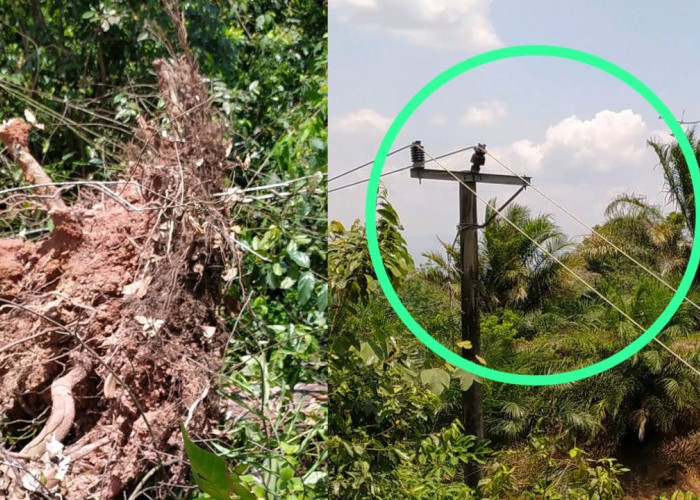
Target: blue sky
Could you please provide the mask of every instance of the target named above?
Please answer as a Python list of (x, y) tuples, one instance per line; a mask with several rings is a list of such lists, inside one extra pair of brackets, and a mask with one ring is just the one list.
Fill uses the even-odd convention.
[[(440, 72), (466, 58), (494, 48), (524, 44), (560, 45), (586, 51), (610, 60), (643, 80), (680, 119), (700, 120), (700, 36), (695, 25), (697, 2), (595, 1), (435, 0), (330, 0), (329, 52), (330, 118), (329, 174), (330, 178), (373, 158), (383, 135), (398, 112), (418, 90)], [(519, 173), (531, 176), (535, 185), (591, 225), (602, 222), (605, 206), (616, 194), (636, 192), (663, 206), (666, 201), (662, 176), (652, 151), (646, 145), (646, 139), (671, 140), (668, 130), (651, 106), (624, 84), (599, 70), (571, 61), (534, 57), (496, 62), (464, 74), (440, 89), (411, 117), (394, 144), (396, 148), (419, 138), (432, 156), (484, 141), (492, 154)], [(406, 173), (387, 177), (384, 182), (406, 228), (405, 235), (414, 256), (437, 246), (437, 238), (453, 241), (458, 215), (458, 184), (425, 180), (421, 186)], [(364, 215), (365, 185), (330, 193), (329, 216), (346, 224)], [(517, 199), (537, 212), (550, 213), (570, 236), (585, 234), (586, 230), (531, 189)], [(504, 201), (514, 189), (481, 184), (480, 195)], [(453, 169), (468, 169), (470, 153), (462, 153), (443, 163)], [(368, 168), (330, 183), (331, 189), (369, 176)], [(387, 159), (384, 171), (409, 164), (408, 152)], [(507, 173), (488, 158), (484, 172)], [(483, 219), (483, 203), (478, 208)]]

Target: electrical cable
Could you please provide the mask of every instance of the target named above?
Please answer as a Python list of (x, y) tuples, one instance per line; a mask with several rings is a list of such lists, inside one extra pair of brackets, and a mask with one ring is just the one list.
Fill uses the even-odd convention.
[[(328, 192), (329, 193), (337, 191), (355, 186), (361, 184), (363, 184), (369, 181), (369, 179), (363, 179), (358, 181), (338, 187), (337, 188), (329, 189)], [(408, 169), (413, 167), (413, 165), (409, 165), (404, 167), (387, 172), (382, 174), (381, 177), (383, 177), (397, 173)]]
[[(347, 175), (361, 169), (373, 164), (374, 160), (370, 161), (349, 170), (328, 179), (328, 182), (331, 182)], [(385, 156), (387, 157), (391, 156), (397, 153), (405, 150), (411, 147), (410, 144), (390, 152)]]
[[(356, 186), (357, 185), (364, 184), (370, 180), (367, 178), (348, 184), (344, 185), (328, 190), (328, 194), (329, 193)], [(476, 146), (470, 146), (468, 147), (462, 148), (439, 156), (434, 159), (426, 161), (425, 163), (429, 163), (433, 161), (457, 154), (474, 148)], [(394, 174), (413, 167), (413, 165), (409, 165), (404, 167), (397, 169), (381, 174), (380, 178), (382, 177)], [(369, 162), (368, 164), (362, 165), (365, 166), (374, 162)], [(358, 170), (361, 166), (353, 170)], [(402, 150), (407, 148), (405, 146)], [(329, 183), (332, 179), (329, 179)], [(346, 172), (350, 173), (351, 171)], [(399, 150), (395, 151), (398, 152)]]

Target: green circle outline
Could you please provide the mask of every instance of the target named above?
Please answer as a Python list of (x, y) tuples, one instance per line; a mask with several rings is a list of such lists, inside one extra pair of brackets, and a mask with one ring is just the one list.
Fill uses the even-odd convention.
[[(688, 165), (695, 199), (699, 199), (700, 170), (692, 148), (681, 126), (668, 108), (656, 94), (642, 82), (630, 73), (607, 60), (579, 50), (557, 46), (543, 45), (521, 45), (492, 50), (467, 59), (442, 72), (417, 92), (395, 118), (379, 146), (370, 175), (365, 206), (366, 234), (371, 262), (379, 283), (391, 306), (408, 329), (428, 348), (446, 361), (457, 367), (481, 377), (510, 384), (540, 386), (570, 383), (596, 375), (625, 361), (647, 345), (666, 326), (680, 306), (689, 290), (700, 263), (700, 246), (693, 241), (688, 265), (676, 292), (665, 309), (652, 325), (639, 337), (624, 348), (611, 356), (589, 366), (565, 372), (544, 375), (518, 374), (496, 370), (471, 362), (441, 344), (418, 324), (400, 300), (387, 275), (378, 245), (376, 211), (380, 177), (389, 150), (408, 119), (425, 100), (443, 85), (465, 72), (491, 62), (523, 56), (544, 56), (561, 58), (580, 62), (599, 69), (615, 77), (636, 91), (658, 112), (677, 139)], [(696, 217), (695, 234), (700, 234), (700, 221)]]

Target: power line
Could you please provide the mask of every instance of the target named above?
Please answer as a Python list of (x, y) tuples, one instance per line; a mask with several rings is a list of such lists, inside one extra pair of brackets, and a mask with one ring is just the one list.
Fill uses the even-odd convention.
[[(363, 179), (358, 181), (328, 190), (328, 194), (329, 193), (333, 192), (352, 187), (358, 185), (363, 184), (369, 181), (369, 179)], [(403, 167), (381, 174), (381, 177), (383, 177), (397, 173), (408, 169), (413, 167), (413, 165), (409, 165), (404, 167)]]
[[(497, 207), (493, 206), (481, 196), (465, 182), (434, 158), (422, 148), (426, 155), (434, 161), (444, 170), (452, 176), (466, 189), (471, 192), (474, 196), (499, 215), (510, 225), (539, 248), (543, 252), (559, 264), (580, 282), (603, 300), (625, 318), (644, 332), (646, 329), (615, 304), (602, 294), (557, 257), (534, 239), (516, 224), (506, 217), (503, 214)], [(669, 347), (655, 337), (654, 341), (661, 345), (665, 349), (700, 377), (700, 371), (691, 365), (684, 359)]]
[[(374, 160), (365, 163), (328, 179), (328, 182), (331, 182), (342, 177), (373, 164)], [(387, 157), (391, 156), (397, 153), (407, 149), (411, 147), (410, 144), (390, 152), (385, 156)]]
[[(592, 233), (600, 238), (635, 264), (642, 269), (648, 274), (663, 284), (674, 292), (678, 290), (660, 276), (633, 257), (623, 249), (616, 245), (606, 237), (587, 224), (556, 201), (551, 198), (541, 190), (535, 186), (525, 178), (515, 172), (491, 154), (487, 152), (488, 155), (504, 168), (524, 182), (527, 186), (532, 188), (542, 196)], [(683, 299), (700, 311), (700, 306), (687, 297)]]
[(475, 148), (475, 146), (470, 146), (463, 148), (444, 154), (431, 159), (424, 163), (428, 163), (434, 161), (460, 153), (465, 151), (470, 150)]
[[(439, 156), (434, 159), (430, 159), (424, 163), (428, 163), (466, 151), (474, 148), (474, 146), (470, 146), (468, 147), (462, 148)], [(328, 194), (329, 193), (352, 187), (358, 185), (363, 184), (369, 181), (368, 178), (344, 185), (328, 190)], [(397, 169), (381, 174), (380, 178), (386, 176), (406, 170), (413, 167), (413, 165), (409, 165), (404, 167)], [(355, 170), (359, 169), (361, 167), (357, 167)], [(350, 174), (350, 171), (346, 172)], [(329, 183), (332, 179), (329, 179)], [(406, 149), (405, 147), (401, 149)], [(370, 162), (369, 164), (374, 163)]]

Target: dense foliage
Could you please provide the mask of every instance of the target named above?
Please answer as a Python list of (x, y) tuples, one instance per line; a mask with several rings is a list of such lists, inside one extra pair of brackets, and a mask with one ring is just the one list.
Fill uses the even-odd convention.
[[(222, 440), (211, 443), (212, 449), (235, 464), (244, 484), (259, 498), (316, 498), (325, 496), (325, 408), (318, 406), (310, 415), (291, 391), (297, 383), (325, 384), (326, 314), (326, 208), (327, 80), (326, 7), (312, 0), (282, 1), (220, 0), (208, 2), (179, 2), (186, 21), (189, 46), (209, 84), (212, 98), (227, 126), (227, 138), (234, 142), (230, 159), (237, 164), (228, 180), (229, 186), (273, 186), (258, 198), (237, 206), (230, 221), (244, 247), (244, 263), (229, 290), (227, 301), (241, 312), (230, 320), (231, 338), (223, 368), (220, 394), (249, 409), (250, 417), (223, 424)], [(137, 115), (159, 116), (164, 105), (157, 95), (153, 59), (173, 56), (183, 50), (161, 1), (84, 0), (36, 2), (0, 2), (0, 76), (0, 120), (22, 115), (29, 109), (46, 128), (33, 134), (31, 149), (54, 180), (110, 179), (122, 171), (123, 149), (132, 137)], [(51, 229), (30, 206), (1, 217), (4, 234), (38, 234)], [(25, 182), (3, 154), (0, 187), (12, 187)], [(272, 419), (266, 409), (275, 393), (280, 416)]]
[[(611, 456), (632, 456), (648, 442), (647, 453), (661, 457), (671, 476), (694, 470), (700, 447), (691, 435), (700, 425), (700, 392), (697, 375), (659, 343), (652, 343), (621, 366), (575, 384), (543, 387), (524, 387), (477, 380), (440, 360), (411, 336), (384, 299), (370, 269), (352, 262), (367, 262), (364, 227), (357, 221), (349, 231), (332, 222), (329, 255), (332, 322), (330, 446), (331, 494), (338, 498), (622, 498), (628, 484), (643, 482), (648, 494), (693, 499), (693, 493), (673, 492), (674, 478), (663, 487), (638, 477), (639, 467), (631, 472)], [(533, 215), (527, 207), (512, 205), (504, 214), (528, 234), (528, 238), (498, 217), (484, 231), (480, 240), (480, 287), (483, 364), (515, 373), (553, 373), (585, 366), (616, 353), (641, 333), (626, 317), (648, 327), (667, 305), (687, 263), (692, 235), (687, 212), (667, 212), (632, 194), (611, 200), (605, 222), (579, 244), (569, 241), (548, 215)], [(443, 241), (441, 250), (425, 254), (425, 264), (413, 269), (397, 216), (384, 193), (378, 214), (381, 253), (402, 301), (418, 323), (443, 344), (457, 351), (466, 346), (460, 340), (458, 248)], [(692, 366), (700, 366), (700, 316), (696, 289), (662, 332), (658, 339)], [(461, 390), (482, 382), (487, 440), (480, 441), (461, 432)], [(682, 167), (674, 146), (658, 148), (672, 202), (677, 195), (693, 202), (675, 169)], [(461, 464), (471, 461), (483, 464), (484, 476), (475, 492), (465, 486)], [(625, 313), (621, 314), (546, 255), (552, 253)]]

